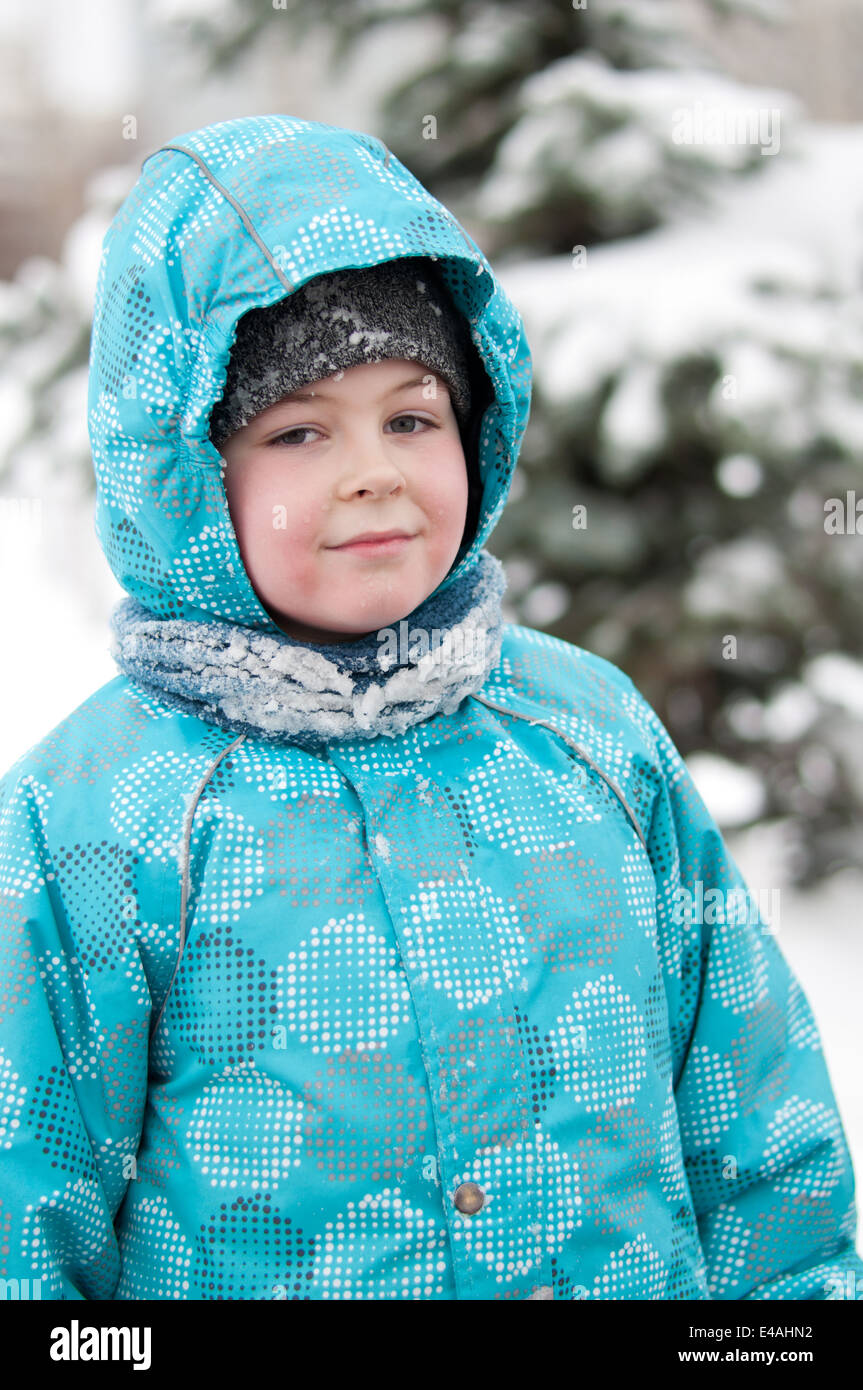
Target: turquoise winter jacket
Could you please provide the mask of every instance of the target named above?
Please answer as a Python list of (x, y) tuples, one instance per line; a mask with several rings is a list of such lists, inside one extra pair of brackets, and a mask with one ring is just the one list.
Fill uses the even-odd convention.
[[(0, 784), (0, 1270), (8, 1296), (60, 1299), (843, 1299), (863, 1293), (850, 1158), (811, 1010), (659, 719), (624, 674), (605, 660), (528, 627), (505, 622), (477, 681), (427, 683), (428, 697), (395, 732), (377, 685), (358, 702), (350, 675), (280, 686), (297, 655), (258, 600), (242, 564), (208, 427), (240, 315), (282, 298), (314, 275), (408, 255), (437, 258), (491, 384), (478, 444), (483, 506), (473, 542), (431, 599), (442, 602), (490, 565), (484, 548), (505, 503), (529, 409), (531, 360), (520, 319), (476, 243), (376, 138), (276, 115), (227, 122), (185, 135), (151, 155), (105, 238), (94, 316), (89, 401), (100, 542), (143, 622), (126, 652), (178, 652), (152, 681), (120, 672), (14, 764)], [(233, 686), (218, 693), (225, 652), (235, 664)]]

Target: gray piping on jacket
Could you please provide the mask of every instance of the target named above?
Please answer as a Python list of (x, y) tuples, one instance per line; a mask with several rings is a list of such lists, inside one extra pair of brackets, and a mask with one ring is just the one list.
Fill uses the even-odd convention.
[(215, 176), (207, 164), (197, 152), (176, 144), (166, 144), (154, 153), (160, 153), (164, 150), (172, 150), (183, 153), (195, 161), (207, 178), (219, 191), (236, 211), (246, 229), (271, 265), (283, 286), (291, 293), (294, 288), (293, 283), (284, 275), (264, 242), (256, 230), (248, 214), (239, 202)]
[(385, 155), (384, 164), (384, 168), (388, 170), (391, 152), (386, 144), (377, 137), (372, 137), (381, 152), (382, 150)]
[[(295, 287), (281, 271), (266, 245), (257, 232), (248, 214), (239, 202), (215, 176), (203, 158), (196, 152), (178, 144), (165, 144), (155, 151), (147, 159), (165, 150), (172, 150), (185, 154), (196, 162), (206, 177), (219, 191), (236, 211), (243, 224), (273, 268), (283, 286), (291, 293)], [(459, 233), (476, 258), (476, 248), (459, 222), (448, 209), (441, 205), (444, 216)], [(384, 167), (388, 169), (391, 151), (381, 140), (378, 144), (385, 153)], [(477, 274), (485, 269), (480, 261)]]
[(598, 766), (582, 747), (563, 731), (547, 721), (533, 718), (494, 702), (475, 692), (471, 697), (492, 708), (512, 717), (525, 719), (532, 725), (539, 725), (548, 729), (562, 738), (571, 746), (581, 759), (589, 765), (606, 783), (621, 803), (637, 834), (645, 850), (649, 848), (635, 814), (615, 781)]
[(159, 1025), (178, 974), (186, 940), (186, 921), (189, 885), (189, 864), (192, 823), (197, 804), (206, 786), (222, 759), (246, 739), (247, 735), (244, 731), (222, 750), (208, 767), (192, 795), (185, 815), (182, 834), (180, 860), (181, 882), (181, 893), (178, 954), (173, 973), (158, 1014), (151, 1027), (151, 1037), (155, 1032)]

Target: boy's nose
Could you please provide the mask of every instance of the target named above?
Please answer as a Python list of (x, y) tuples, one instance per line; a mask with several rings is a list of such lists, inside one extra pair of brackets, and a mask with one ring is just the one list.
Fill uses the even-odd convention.
[(340, 480), (339, 489), (343, 494), (352, 495), (358, 492), (369, 492), (382, 495), (388, 495), (405, 485), (404, 475), (394, 460), (390, 458), (382, 447), (373, 445), (351, 447), (349, 461)]

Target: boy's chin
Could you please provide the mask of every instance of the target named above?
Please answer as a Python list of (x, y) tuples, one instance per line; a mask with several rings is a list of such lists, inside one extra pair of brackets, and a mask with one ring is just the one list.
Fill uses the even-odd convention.
[(338, 628), (320, 627), (306, 623), (282, 613), (270, 606), (265, 605), (274, 621), (286, 635), (298, 641), (316, 645), (330, 645), (351, 643), (373, 635), (384, 629), (398, 624), (399, 617), (383, 619), (370, 627), (368, 623), (368, 618), (360, 619), (348, 626), (343, 625)]

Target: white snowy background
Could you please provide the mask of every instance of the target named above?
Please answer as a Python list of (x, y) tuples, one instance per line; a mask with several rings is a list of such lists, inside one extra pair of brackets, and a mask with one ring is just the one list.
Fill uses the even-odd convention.
[[(7, 357), (0, 385), (0, 448), (13, 457), (0, 498), (0, 646), (0, 771), (9, 765), (116, 672), (108, 652), (108, 612), (121, 595), (94, 536), (92, 503), (73, 463), (87, 454), (86, 371), (66, 375), (50, 397), (49, 446), (17, 447), (31, 423), (33, 385), (89, 321), (101, 240), (117, 199), (132, 184), (146, 149), (115, 145), (81, 182), (83, 191), (56, 255), (25, 256), (0, 288), (0, 335), (28, 316), (46, 315), (47, 328)], [(637, 357), (655, 365), (685, 344), (710, 344), (737, 315), (750, 273), (764, 265), (802, 283), (829, 262), (838, 284), (859, 280), (863, 223), (863, 123), (810, 122), (797, 131), (794, 159), (775, 160), (758, 177), (732, 185), (708, 215), (680, 214), (658, 230), (590, 249), (591, 274), (578, 277), (567, 257), (514, 261), (500, 270), (503, 283), (524, 317), (538, 377), (548, 398), (589, 387), (584, 368)], [(185, 81), (182, 55), (162, 53), (142, 27), (141, 8), (124, 0), (40, 4), (37, 36), (23, 6), (0, 0), (0, 38), (8, 40), (0, 104), (7, 133), (2, 157), (9, 163), (10, 131), (33, 122), (43, 105), (49, 110), (45, 139), (50, 143), (65, 118), (86, 133), (121, 110), (149, 114), (147, 149), (186, 128), (238, 114), (272, 109), (372, 130), (374, 63), (359, 64), (351, 81), (335, 90), (319, 82), (320, 58), (313, 42), (303, 49), (288, 96), (264, 54), (236, 76), (209, 85)], [(840, 873), (813, 894), (796, 893), (787, 882), (788, 839), (782, 822), (738, 829), (760, 806), (761, 788), (750, 772), (704, 752), (689, 761), (694, 777), (752, 888), (780, 887), (781, 911), (776, 937), (813, 1006), (858, 1175), (863, 1174), (863, 1077), (858, 989), (863, 975), (862, 874)], [(609, 456), (626, 462), (654, 436), (657, 424), (648, 371), (629, 388), (609, 422)], [(836, 657), (812, 663), (807, 679), (857, 717), (863, 716), (863, 673), (856, 663)], [(768, 712), (773, 737), (791, 736), (808, 714), (806, 685)], [(764, 555), (744, 543), (734, 556), (733, 572), (742, 592), (757, 582)], [(490, 192), (499, 211), (518, 186), (520, 150), (515, 145)], [(761, 404), (782, 411), (784, 384), (764, 364)], [(691, 600), (706, 605), (721, 598), (729, 576), (718, 571)], [(537, 592), (531, 622), (554, 620), (556, 594)], [(729, 464), (729, 487), (747, 488), (753, 463), (742, 458)], [(863, 451), (863, 416), (846, 421)], [(754, 368), (746, 375), (751, 392), (760, 385)], [(622, 176), (632, 151), (620, 150)]]

